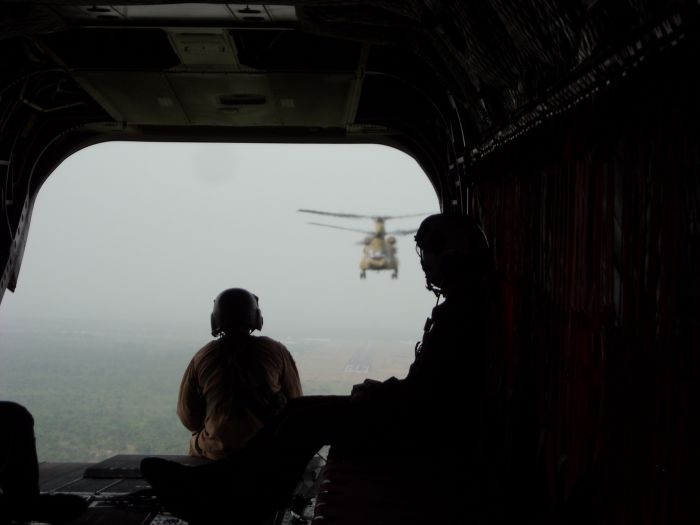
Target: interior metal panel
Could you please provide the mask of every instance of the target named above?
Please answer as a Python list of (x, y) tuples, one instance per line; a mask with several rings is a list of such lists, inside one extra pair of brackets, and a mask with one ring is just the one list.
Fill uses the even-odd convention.
[(147, 72), (86, 72), (75, 75), (78, 81), (111, 115), (115, 120), (138, 124), (185, 125), (190, 123), (168, 81), (167, 75), (163, 73)]
[[(266, 126), (274, 125), (326, 127), (345, 127), (354, 117), (354, 103), (358, 81), (354, 74), (286, 74), (177, 72), (163, 73), (141, 72), (118, 73), (106, 72), (84, 72), (75, 77), (110, 113), (115, 119), (142, 125), (175, 125), (182, 124), (205, 125)], [(229, 103), (238, 96), (261, 99), (265, 103)]]
[[(189, 121), (197, 125), (270, 126), (275, 125), (335, 127), (344, 127), (349, 119), (348, 106), (354, 83), (354, 76), (350, 74), (318, 75), (310, 74), (269, 74), (247, 73), (225, 74), (185, 73), (169, 73), (168, 79)], [(224, 104), (221, 99), (232, 95), (254, 95), (266, 99), (264, 104)]]

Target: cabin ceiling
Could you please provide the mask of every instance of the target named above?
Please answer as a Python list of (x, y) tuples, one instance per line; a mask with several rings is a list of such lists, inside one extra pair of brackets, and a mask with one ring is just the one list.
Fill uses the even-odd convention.
[[(2, 5), (0, 31), (5, 39), (25, 39), (26, 58), (65, 70), (114, 120), (134, 125), (309, 126), (348, 128), (362, 124), (414, 129), (425, 127), (424, 116), (445, 135), (454, 105), (459, 109), (466, 144), (476, 145), (487, 139), (522, 110), (549, 93), (552, 88), (620, 46), (637, 31), (674, 13), (679, 5), (692, 2), (637, 0), (555, 2), (551, 0), (428, 1), (292, 1), (282, 4), (130, 2), (101, 4), (67, 0), (42, 1)], [(400, 104), (386, 99), (393, 92)]]
[(577, 0), (565, 3), (552, 0), (401, 0), (301, 0), (276, 3), (172, 2), (147, 1), (98, 4), (72, 0), (0, 2), (0, 205), (10, 227), (0, 235), (0, 294), (16, 283), (34, 199), (41, 184), (61, 160), (83, 146), (106, 140), (190, 140), (244, 142), (374, 142), (399, 147), (416, 158), (432, 181), (444, 208), (461, 202), (461, 177), (470, 175), (464, 169), (622, 78), (646, 59), (659, 54), (696, 30), (699, 6), (688, 0)]

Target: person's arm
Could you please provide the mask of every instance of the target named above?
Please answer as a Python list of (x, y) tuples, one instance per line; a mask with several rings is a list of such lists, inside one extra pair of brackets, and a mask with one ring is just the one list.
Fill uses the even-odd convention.
[(351, 401), (374, 401), (400, 398), (404, 396), (407, 388), (406, 380), (400, 380), (393, 376), (384, 381), (380, 381), (372, 379), (365, 379), (362, 383), (354, 385), (351, 392)]
[(287, 399), (297, 398), (303, 395), (299, 374), (296, 364), (290, 352), (282, 345), (283, 351), (283, 361), (282, 372), (280, 378), (280, 382), (281, 392), (285, 395)]
[(206, 405), (198, 384), (198, 381), (193, 359), (189, 364), (183, 376), (180, 387), (177, 411), (178, 416), (185, 427), (192, 432), (199, 432), (204, 428), (204, 424), (206, 412)]

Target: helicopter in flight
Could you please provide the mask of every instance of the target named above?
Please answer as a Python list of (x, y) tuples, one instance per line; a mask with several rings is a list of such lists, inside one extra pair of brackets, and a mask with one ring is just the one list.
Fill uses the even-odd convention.
[(374, 231), (365, 230), (315, 222), (308, 223), (313, 225), (361, 233), (365, 235), (364, 240), (360, 243), (364, 245), (362, 258), (360, 262), (360, 279), (366, 279), (367, 270), (379, 271), (384, 270), (392, 270), (391, 279), (398, 279), (398, 263), (396, 241), (396, 236), (414, 234), (417, 229), (386, 231), (385, 224), (386, 220), (423, 216), (427, 214), (415, 214), (392, 216), (374, 216), (355, 214), (330, 212), (306, 209), (298, 209), (299, 212), (344, 218), (361, 219), (370, 219), (374, 221)]

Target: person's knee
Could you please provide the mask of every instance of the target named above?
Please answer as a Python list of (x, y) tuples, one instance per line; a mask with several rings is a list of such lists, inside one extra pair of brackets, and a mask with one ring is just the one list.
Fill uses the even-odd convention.
[(34, 424), (34, 420), (30, 412), (23, 406), (14, 402), (2, 401), (4, 402), (0, 402), (0, 421), (5, 425), (11, 428), (31, 428)]

